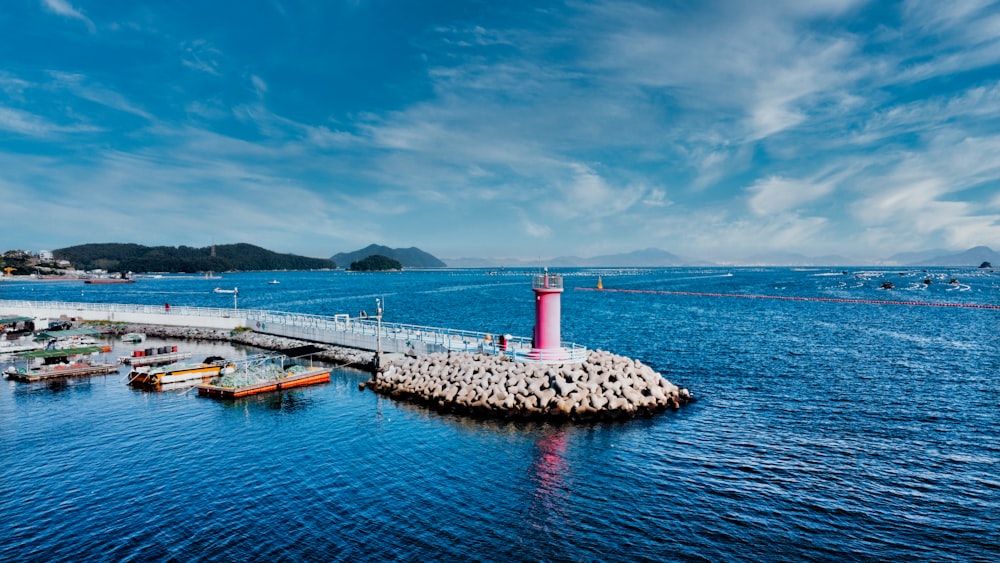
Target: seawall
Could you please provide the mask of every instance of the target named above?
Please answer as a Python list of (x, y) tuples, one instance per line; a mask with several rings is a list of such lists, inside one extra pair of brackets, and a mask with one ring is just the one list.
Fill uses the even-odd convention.
[(679, 388), (641, 362), (603, 351), (591, 351), (584, 362), (572, 364), (546, 364), (518, 362), (506, 357), (466, 353), (442, 353), (411, 357), (386, 357), (370, 381), (361, 385), (383, 395), (426, 405), (439, 411), (491, 418), (565, 420), (578, 421), (620, 419), (651, 415), (669, 409), (676, 409), (694, 400), (689, 390)]

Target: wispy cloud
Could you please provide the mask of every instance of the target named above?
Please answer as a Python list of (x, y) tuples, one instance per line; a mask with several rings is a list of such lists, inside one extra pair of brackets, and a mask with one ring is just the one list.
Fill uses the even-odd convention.
[(54, 80), (53, 86), (66, 89), (74, 95), (78, 97), (112, 109), (139, 116), (149, 120), (154, 120), (152, 115), (135, 105), (119, 92), (94, 83), (81, 74), (53, 71), (49, 73)]
[(221, 52), (204, 39), (193, 40), (182, 45), (182, 56), (181, 60), (183, 65), (189, 68), (212, 75), (217, 76), (221, 76), (220, 66)]
[(787, 178), (773, 176), (756, 181), (747, 191), (750, 195), (748, 203), (752, 211), (758, 215), (768, 215), (793, 210), (804, 204), (813, 202), (830, 194), (834, 187), (831, 182), (818, 182), (794, 180)]
[(17, 134), (41, 138), (49, 138), (59, 134), (82, 133), (91, 133), (101, 131), (99, 127), (83, 124), (62, 125), (53, 122), (41, 116), (18, 109), (0, 106), (0, 129)]
[(86, 24), (91, 33), (95, 32), (96, 28), (93, 22), (88, 18), (79, 10), (72, 5), (66, 0), (41, 0), (44, 7), (48, 10), (53, 13), (67, 18), (80, 20)]
[[(108, 201), (127, 196), (128, 186), (157, 192), (157, 206), (197, 202), (177, 224), (232, 209), (238, 219), (228, 230), (251, 235), (250, 222), (276, 241), (311, 237), (280, 232), (267, 211), (304, 214), (326, 236), (361, 242), (362, 237), (415, 242), (448, 255), (535, 253), (541, 242), (555, 254), (574, 254), (577, 247), (612, 252), (656, 245), (681, 254), (746, 255), (764, 249), (833, 254), (838, 245), (874, 256), (945, 242), (1000, 245), (996, 216), (1000, 211), (1000, 83), (991, 71), (1000, 61), (1000, 10), (993, 2), (913, 0), (893, 5), (856, 0), (666, 3), (643, 0), (603, 0), (552, 5), (541, 10), (486, 4), (471, 13), (414, 10), (412, 26), (380, 20), (394, 56), (361, 46), (344, 60), (349, 27), (374, 15), (365, 2), (331, 16), (329, 6), (274, 2), (263, 14), (247, 13), (246, 31), (205, 32), (229, 15), (208, 5), (197, 26), (173, 5), (144, 5), (121, 15), (137, 25), (105, 34), (60, 33), (50, 54), (41, 45), (0, 72), (0, 127), (13, 142), (0, 145), (0, 164), (11, 164), (26, 150), (25, 173), (5, 176), (4, 190), (60, 182), (97, 190)], [(47, 0), (40, 5), (62, 18), (94, 25), (75, 0)], [(317, 21), (346, 26), (335, 34)], [(36, 14), (41, 27), (55, 18)], [(141, 216), (154, 212), (143, 202)]]

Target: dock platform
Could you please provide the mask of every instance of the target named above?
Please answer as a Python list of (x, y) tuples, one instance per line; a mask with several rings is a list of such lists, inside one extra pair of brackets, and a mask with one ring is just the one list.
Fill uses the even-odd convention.
[(116, 365), (108, 364), (91, 364), (33, 372), (21, 372), (7, 373), (7, 377), (14, 381), (30, 383), (64, 378), (106, 374), (115, 372), (119, 369)]
[(227, 387), (209, 384), (202, 384), (197, 386), (199, 395), (215, 398), (231, 399), (274, 391), (328, 382), (330, 381), (330, 368), (316, 368), (305, 371), (269, 380), (236, 387)]
[(168, 364), (193, 357), (191, 352), (173, 352), (169, 353), (148, 356), (124, 356), (119, 358), (119, 363), (129, 365), (136, 367), (158, 365)]

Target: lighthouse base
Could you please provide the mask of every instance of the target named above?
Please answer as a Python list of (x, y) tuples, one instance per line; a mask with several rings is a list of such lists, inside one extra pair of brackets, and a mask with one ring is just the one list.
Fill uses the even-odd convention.
[(576, 363), (583, 362), (587, 356), (587, 350), (584, 348), (575, 348), (571, 349), (563, 347), (557, 348), (532, 348), (529, 350), (516, 350), (512, 358), (516, 361), (538, 363)]

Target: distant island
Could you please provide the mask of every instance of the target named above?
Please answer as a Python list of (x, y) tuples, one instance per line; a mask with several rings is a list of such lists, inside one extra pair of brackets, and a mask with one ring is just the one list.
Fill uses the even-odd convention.
[[(328, 259), (278, 253), (247, 243), (192, 247), (147, 246), (125, 243), (92, 243), (36, 253), (20, 250), (7, 250), (0, 258), (0, 273), (7, 275), (32, 275), (80, 276), (85, 272), (110, 273), (185, 273), (283, 270), (317, 270), (336, 269), (338, 264), (360, 264), (367, 258), (377, 256), (398, 262), (402, 269), (459, 268), (618, 268), (775, 266), (780, 267), (833, 267), (864, 266), (887, 267), (964, 267), (992, 269), (992, 264), (1000, 263), (1000, 254), (985, 245), (958, 252), (939, 249), (898, 253), (883, 259), (864, 261), (837, 255), (814, 257), (788, 252), (775, 252), (747, 256), (737, 260), (721, 263), (679, 255), (657, 248), (648, 248), (625, 253), (600, 255), (591, 257), (563, 256), (543, 259), (491, 258), (467, 257), (442, 260), (416, 247), (394, 248), (373, 244), (355, 251), (338, 253)], [(376, 268), (395, 269), (381, 262)]]
[(399, 261), (380, 255), (371, 255), (361, 260), (352, 262), (349, 269), (352, 271), (364, 272), (375, 271), (385, 271), (402, 270), (403, 266)]
[(280, 254), (246, 243), (220, 245), (198, 248), (183, 246), (175, 247), (163, 246), (149, 247), (137, 244), (115, 243), (91, 243), (54, 250), (51, 255), (57, 264), (69, 264), (77, 270), (104, 270), (110, 272), (149, 272), (182, 273), (264, 270), (307, 270), (336, 269), (336, 263), (331, 260), (319, 258), (311, 258), (290, 254)]
[(416, 247), (404, 248), (391, 248), (380, 245), (372, 244), (356, 251), (339, 253), (332, 256), (331, 260), (340, 264), (350, 264), (364, 259), (374, 255), (385, 257), (399, 262), (403, 268), (444, 268), (448, 265), (436, 257)]

